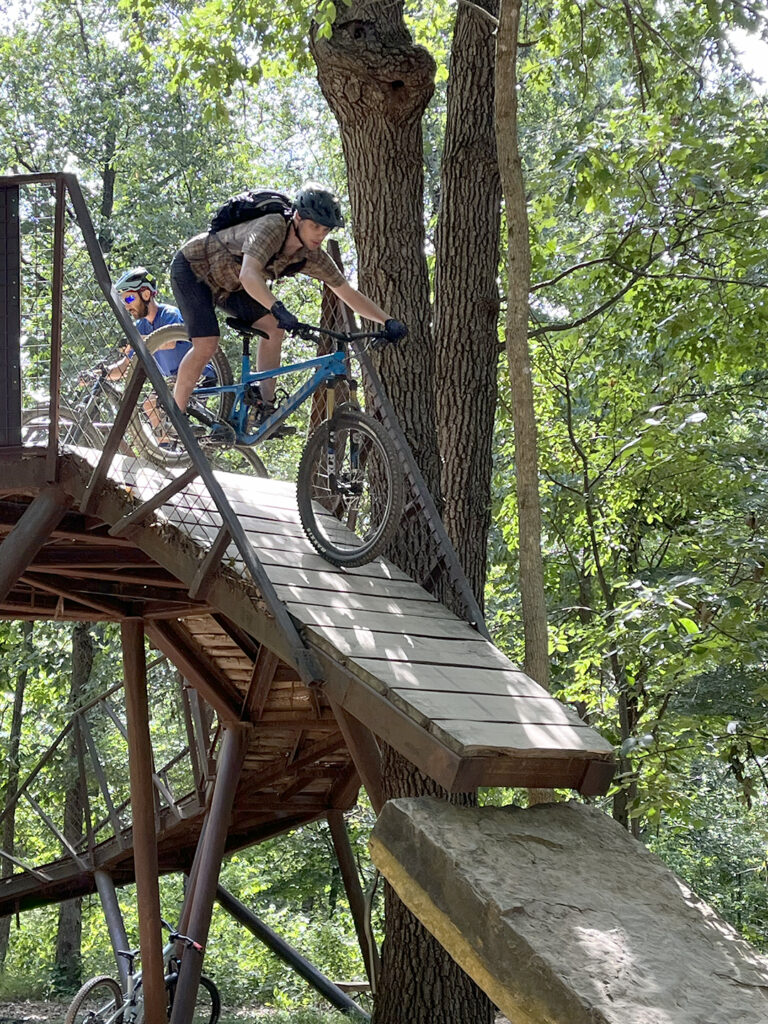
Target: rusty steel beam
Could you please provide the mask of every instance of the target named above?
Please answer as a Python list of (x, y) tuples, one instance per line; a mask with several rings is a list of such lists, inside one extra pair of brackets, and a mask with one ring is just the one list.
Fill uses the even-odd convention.
[(343, 812), (339, 810), (329, 810), (326, 815), (331, 833), (333, 844), (346, 892), (367, 976), (374, 992), (380, 969), (380, 959), (375, 943), (369, 940), (369, 935), (366, 926), (366, 915), (365, 900), (353, 852), (344, 820)]
[(52, 485), (42, 490), (28, 506), (0, 546), (0, 602), (3, 602), (65, 514), (70, 504), (70, 499), (59, 485)]
[(150, 735), (143, 622), (139, 619), (129, 619), (121, 624), (122, 647), (125, 682), (125, 697), (128, 734), (130, 789), (133, 826), (133, 850), (138, 899), (139, 929), (144, 997), (145, 1024), (165, 1024), (166, 1020), (160, 901), (158, 879), (159, 872), (154, 808), (153, 755)]
[(191, 1024), (203, 962), (204, 948), (207, 941), (222, 859), (224, 854), (234, 798), (248, 742), (247, 728), (240, 726), (226, 727), (217, 766), (216, 779), (211, 804), (206, 820), (199, 860), (197, 864), (187, 932), (202, 948), (200, 952), (187, 948), (182, 958), (170, 1024)]

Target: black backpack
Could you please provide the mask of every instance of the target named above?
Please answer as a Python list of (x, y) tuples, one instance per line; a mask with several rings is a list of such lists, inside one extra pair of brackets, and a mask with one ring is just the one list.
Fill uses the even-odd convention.
[(251, 189), (232, 197), (221, 206), (214, 215), (209, 226), (209, 231), (214, 232), (220, 231), (246, 221), (252, 220), (268, 214), (281, 213), (288, 222), (295, 208), (292, 202), (284, 193), (270, 189)]

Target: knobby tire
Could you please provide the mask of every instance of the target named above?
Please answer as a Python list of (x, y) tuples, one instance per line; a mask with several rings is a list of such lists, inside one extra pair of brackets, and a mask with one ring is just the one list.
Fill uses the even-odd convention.
[[(59, 439), (62, 444), (99, 450), (103, 447), (104, 440), (97, 428), (79, 422), (77, 414), (65, 403), (59, 402)], [(44, 403), (22, 410), (22, 444), (27, 445), (46, 445), (50, 424), (50, 410), (48, 404)]]
[[(217, 1024), (221, 1009), (219, 993), (213, 981), (205, 976), (201, 975), (191, 1024)], [(170, 1021), (177, 981), (177, 975), (166, 979), (165, 985), (166, 989), (168, 1018)]]
[[(393, 537), (401, 520), (404, 504), (404, 483), (395, 447), (385, 429), (380, 423), (356, 408), (345, 405), (339, 407), (330, 420), (324, 421), (310, 437), (302, 455), (297, 478), (297, 500), (301, 523), (308, 538), (319, 554), (332, 564), (341, 567), (361, 566), (378, 557)], [(328, 477), (328, 444), (333, 433), (336, 439), (336, 480), (341, 482), (341, 488), (356, 489), (356, 494), (346, 494)], [(350, 442), (353, 436), (359, 445), (360, 456), (358, 466), (352, 463)]]
[[(90, 997), (95, 995), (96, 1008), (91, 1006), (86, 1017), (81, 1018), (82, 1024), (105, 1024), (108, 1020), (117, 1024), (122, 1020), (122, 1013), (115, 1017), (116, 1012), (122, 1009), (123, 1003), (123, 995), (120, 986), (112, 977), (104, 975), (92, 978), (84, 984), (75, 996), (65, 1016), (64, 1024), (80, 1024), (78, 1014)], [(98, 991), (103, 988), (103, 995)]]

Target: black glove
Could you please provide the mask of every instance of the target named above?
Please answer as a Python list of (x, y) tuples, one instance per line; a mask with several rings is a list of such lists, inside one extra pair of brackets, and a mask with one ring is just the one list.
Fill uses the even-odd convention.
[(297, 317), (288, 311), (282, 302), (276, 301), (269, 310), (277, 322), (279, 328), (289, 332), (295, 331), (299, 325), (299, 321)]
[(396, 343), (407, 336), (408, 331), (405, 324), (398, 320), (390, 318), (385, 321), (384, 328), (387, 342)]

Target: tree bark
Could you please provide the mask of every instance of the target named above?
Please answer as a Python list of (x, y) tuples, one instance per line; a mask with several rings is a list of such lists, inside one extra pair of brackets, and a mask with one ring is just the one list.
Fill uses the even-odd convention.
[[(59, 909), (55, 957), (57, 988), (64, 993), (78, 988), (82, 981), (81, 972), (81, 898), (61, 902)], [(69, 777), (67, 783), (64, 814), (64, 833), (69, 842), (76, 846), (82, 836), (83, 811), (86, 798), (78, 768), (79, 732), (73, 728), (68, 747)], [(75, 709), (82, 701), (82, 692), (90, 677), (94, 655), (93, 641), (89, 623), (77, 623), (72, 630), (72, 663), (70, 705)]]
[[(481, 608), (485, 581), (490, 510), (493, 430), (497, 390), (499, 296), (497, 282), (499, 246), (501, 188), (497, 158), (494, 119), (495, 34), (492, 21), (470, 6), (459, 4), (454, 29), (447, 96), (446, 132), (441, 169), (440, 204), (436, 243), (434, 322), (436, 361), (436, 409), (442, 468), (443, 521)], [(481, 0), (479, 5), (495, 16), (498, 0)]]
[[(439, 461), (435, 423), (434, 382), (434, 353), (430, 327), (431, 315), (423, 213), (422, 114), (433, 93), (435, 65), (427, 50), (413, 44), (404, 23), (401, 2), (354, 0), (350, 7), (340, 7), (330, 40), (313, 35), (311, 45), (321, 88), (339, 124), (348, 177), (353, 231), (358, 257), (358, 286), (388, 313), (407, 322), (409, 337), (377, 358), (380, 374), (418, 464), (435, 499), (439, 502)], [(428, 551), (418, 530), (405, 530), (398, 536), (392, 557), (419, 580), (429, 572)]]
[[(7, 766), (7, 776), (4, 797), (4, 807), (7, 811), (2, 830), (2, 848), (13, 855), (15, 843), (15, 824), (16, 806), (14, 802), (18, 788), (20, 772), (19, 756), (25, 692), (28, 672), (26, 666), (19, 673), (16, 682), (9, 740)], [(0, 965), (4, 964), (8, 951), (11, 916), (0, 917)], [(33, 623), (24, 621), (21, 625), (25, 655), (31, 656), (33, 648), (32, 641)], [(0, 871), (0, 877), (6, 878), (12, 876), (14, 868), (12, 863), (3, 859)]]
[[(330, 40), (313, 35), (311, 44), (320, 86), (338, 121), (347, 168), (354, 237), (359, 260), (358, 285), (390, 314), (406, 321), (410, 332), (406, 343), (384, 353), (377, 362), (396, 413), (433, 497), (440, 509), (440, 471), (435, 414), (435, 359), (430, 323), (429, 281), (424, 249), (422, 115), (434, 89), (434, 61), (424, 49), (413, 44), (403, 21), (403, 3), (378, 0), (353, 0), (350, 8), (340, 7)], [(375, 1024), (488, 1024), (492, 1016), (488, 1000), (391, 892), (386, 897), (387, 933), (374, 1015)], [(386, 796), (436, 792), (434, 784), (391, 751), (387, 752), (382, 774)], [(391, 556), (416, 579), (425, 579), (431, 568), (429, 547), (420, 528), (402, 530)]]
[[(385, 883), (385, 904), (386, 936), (382, 951), (382, 965), (372, 1024), (489, 1024), (493, 1019), (493, 1007), (489, 999), (448, 955), (440, 944), (402, 903), (390, 886)], [(383, 744), (382, 755), (384, 798), (432, 795), (462, 806), (477, 804), (475, 794), (449, 794), (389, 746)]]
[(515, 445), (515, 465), (519, 526), (519, 573), (525, 646), (525, 671), (543, 686), (548, 688), (549, 668), (546, 609), (541, 541), (541, 514), (538, 480), (537, 430), (530, 353), (528, 343), (529, 299), (531, 267), (527, 211), (522, 165), (518, 142), (516, 66), (521, 0), (501, 0), (496, 57), (496, 125), (498, 154), (507, 220), (508, 291), (506, 323), (506, 348), (510, 377)]

